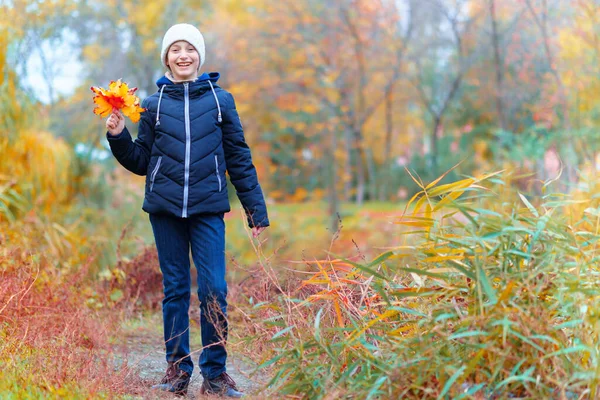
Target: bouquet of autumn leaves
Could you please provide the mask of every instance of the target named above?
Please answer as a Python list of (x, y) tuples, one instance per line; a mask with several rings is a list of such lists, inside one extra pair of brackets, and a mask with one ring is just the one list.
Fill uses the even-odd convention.
[(127, 84), (120, 80), (110, 82), (108, 89), (104, 89), (99, 87), (90, 87), (95, 94), (93, 100), (96, 105), (94, 113), (103, 117), (107, 117), (115, 110), (121, 111), (125, 116), (129, 117), (132, 122), (137, 123), (140, 118), (140, 114), (146, 110), (140, 106), (140, 99), (135, 95), (136, 87), (130, 89)]

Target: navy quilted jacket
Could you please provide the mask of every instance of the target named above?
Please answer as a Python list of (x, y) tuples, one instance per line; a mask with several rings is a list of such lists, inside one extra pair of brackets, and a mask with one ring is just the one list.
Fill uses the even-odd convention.
[(147, 110), (141, 114), (137, 139), (133, 141), (126, 127), (119, 136), (107, 135), (111, 150), (116, 159), (128, 170), (139, 175), (146, 175), (145, 199), (142, 207), (146, 212), (166, 214), (186, 218), (202, 214), (224, 213), (230, 211), (225, 174), (226, 170), (248, 217), (248, 226), (268, 226), (269, 222), (264, 198), (251, 157), (251, 152), (245, 141), (242, 125), (237, 112), (233, 96), (216, 84), (220, 75), (216, 73), (205, 74), (193, 82), (175, 84), (164, 76), (157, 81), (160, 90), (143, 101), (142, 106)]

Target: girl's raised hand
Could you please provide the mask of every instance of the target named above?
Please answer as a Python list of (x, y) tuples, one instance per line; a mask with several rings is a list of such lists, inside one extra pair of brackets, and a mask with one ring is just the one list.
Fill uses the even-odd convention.
[(119, 110), (113, 110), (113, 111), (106, 121), (106, 127), (110, 135), (115, 136), (119, 135), (123, 130), (125, 126), (125, 122), (124, 117)]

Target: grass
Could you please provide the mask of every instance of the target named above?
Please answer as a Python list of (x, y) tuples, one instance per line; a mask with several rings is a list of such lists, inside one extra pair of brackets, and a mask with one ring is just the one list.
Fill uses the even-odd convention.
[[(394, 214), (399, 215), (405, 205), (392, 203), (367, 203), (360, 207), (353, 203), (341, 204), (340, 208), (341, 232), (331, 232), (327, 205), (322, 202), (307, 202), (296, 204), (274, 204), (268, 206), (271, 225), (261, 236), (263, 253), (271, 255), (273, 264), (287, 264), (291, 260), (301, 261), (303, 259), (322, 258), (329, 252), (349, 257), (374, 255), (378, 250), (372, 245), (376, 242), (379, 248), (397, 244), (398, 237), (395, 233), (391, 222)], [(248, 235), (245, 219), (239, 205), (233, 204), (232, 211), (227, 217), (227, 252), (240, 264), (248, 266), (256, 264), (256, 254)], [(335, 235), (338, 239), (331, 244)]]
[[(64, 142), (42, 132), (17, 133), (13, 141), (0, 140), (0, 151), (14, 162), (0, 164), (0, 365), (0, 398), (114, 398), (122, 394), (127, 368), (115, 371), (109, 338), (118, 328), (118, 322), (127, 312), (126, 307), (119, 307), (111, 297), (109, 279), (100, 277), (105, 265), (114, 265), (115, 254), (123, 228), (116, 209), (98, 207), (98, 201), (91, 202), (94, 185), (80, 183), (81, 178), (106, 183), (106, 179), (97, 175), (77, 176), (72, 172), (76, 169), (71, 151)], [(137, 253), (135, 240), (121, 240), (121, 255)], [(128, 194), (126, 188), (119, 188), (120, 199), (127, 208)]]
[(18, 251), (19, 247), (8, 246), (0, 254), (0, 277), (3, 289), (0, 295), (0, 362), (3, 366), (0, 376), (0, 398), (59, 398), (71, 393), (70, 398), (110, 398), (112, 393), (118, 392), (119, 374), (112, 370), (109, 358), (103, 356), (108, 346), (106, 338), (114, 325), (115, 317), (108, 315), (101, 317), (84, 306), (86, 297), (85, 265), (77, 272), (64, 271), (59, 275), (43, 257), (37, 257), (26, 251)]

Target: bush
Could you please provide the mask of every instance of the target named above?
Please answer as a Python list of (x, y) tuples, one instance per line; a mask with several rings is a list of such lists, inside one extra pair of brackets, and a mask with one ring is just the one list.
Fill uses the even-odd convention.
[[(519, 397), (542, 398), (597, 398), (599, 351), (597, 345), (600, 332), (600, 289), (597, 270), (598, 225), (600, 220), (595, 192), (576, 191), (569, 200), (563, 195), (547, 195), (535, 200), (514, 192), (498, 176), (479, 179), (467, 179), (444, 185), (423, 185), (398, 222), (402, 246), (386, 252), (367, 264), (331, 259), (314, 263), (317, 269), (296, 291), (276, 292), (246, 312), (250, 318), (262, 318), (255, 326), (253, 338), (272, 355), (257, 361), (274, 372), (271, 389), (283, 394), (301, 395), (305, 398), (496, 398)], [(266, 264), (264, 269), (275, 286), (278, 280)]]

